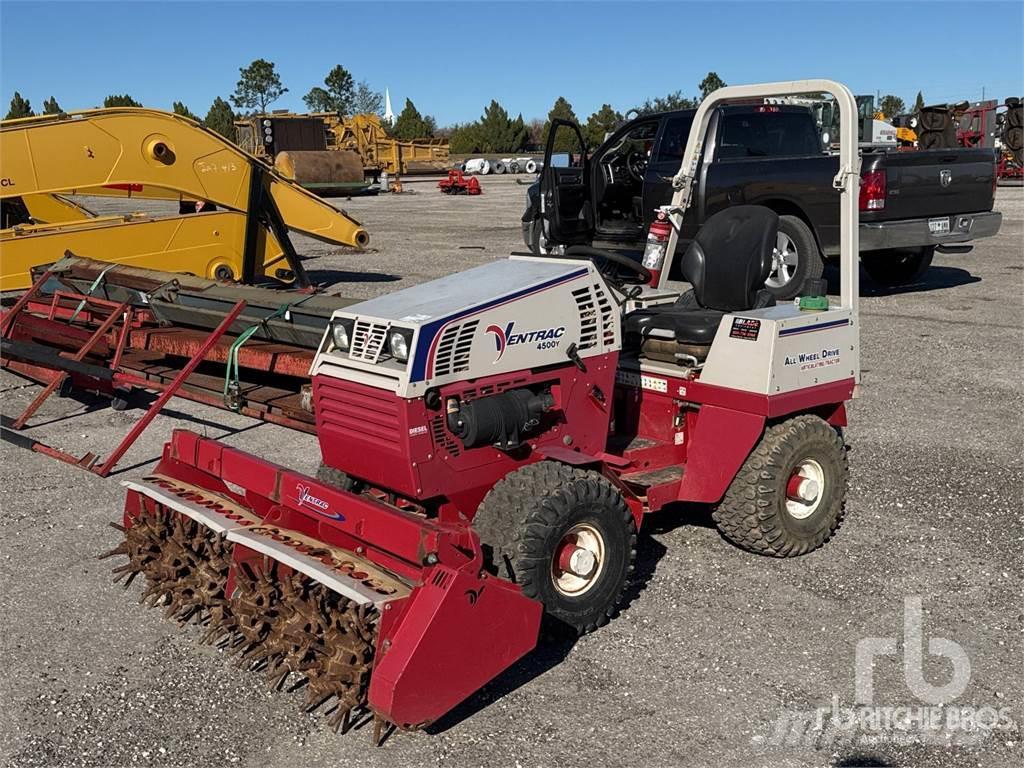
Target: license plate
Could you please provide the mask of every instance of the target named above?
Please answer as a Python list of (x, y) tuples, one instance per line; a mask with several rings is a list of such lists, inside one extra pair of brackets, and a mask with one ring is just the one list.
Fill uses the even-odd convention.
[(928, 224), (930, 233), (934, 235), (947, 234), (950, 232), (950, 219), (946, 217), (941, 218), (929, 219)]

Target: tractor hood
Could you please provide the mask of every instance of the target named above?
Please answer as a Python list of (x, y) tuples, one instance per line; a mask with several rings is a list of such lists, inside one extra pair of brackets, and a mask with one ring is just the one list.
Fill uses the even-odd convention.
[(311, 370), (313, 376), (332, 376), (384, 388), (406, 397), (421, 396), (428, 386), (564, 363), (570, 346), (583, 358), (620, 349), (620, 316), (603, 280), (589, 261), (512, 257), (350, 306), (334, 313)]

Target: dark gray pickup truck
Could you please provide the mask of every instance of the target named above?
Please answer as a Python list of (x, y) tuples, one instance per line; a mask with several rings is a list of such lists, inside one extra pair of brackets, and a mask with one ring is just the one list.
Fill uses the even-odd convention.
[[(714, 114), (704, 147), (694, 201), (684, 220), (682, 237), (689, 240), (703, 221), (721, 209), (737, 204), (763, 204), (781, 214), (775, 264), (766, 286), (780, 299), (795, 297), (806, 279), (821, 276), (824, 261), (839, 254), (838, 192), (832, 187), (839, 159), (823, 150), (816, 123), (807, 108), (787, 105), (744, 105), (721, 108)], [(588, 156), (580, 128), (569, 121), (554, 120), (549, 136), (545, 166), (539, 182), (529, 187), (527, 208), (522, 220), (524, 241), (536, 253), (553, 252), (562, 246), (600, 241), (628, 246), (642, 243), (657, 208), (671, 202), (671, 178), (678, 171), (694, 110), (642, 116), (622, 126)], [(985, 149), (902, 151), (864, 150), (862, 159), (860, 205), (860, 244), (862, 264), (874, 281), (887, 285), (906, 284), (919, 278), (930, 264), (936, 247), (941, 249), (992, 236), (1000, 230), (1001, 214), (993, 211), (996, 173), (994, 151)], [(554, 148), (573, 148), (569, 168), (550, 164)]]

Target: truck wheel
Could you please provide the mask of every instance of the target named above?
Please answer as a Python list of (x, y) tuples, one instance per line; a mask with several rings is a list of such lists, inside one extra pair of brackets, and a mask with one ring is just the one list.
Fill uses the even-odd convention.
[(543, 233), (543, 223), (541, 218), (535, 218), (531, 224), (530, 241), (530, 249), (535, 256), (548, 256), (551, 252)]
[(769, 428), (735, 477), (722, 500), (713, 510), (712, 516), (722, 534), (735, 544), (748, 551), (778, 557), (792, 557), (808, 553), (820, 547), (832, 536), (842, 520), (848, 480), (847, 458), (842, 436), (821, 418), (811, 415), (801, 415)]
[(861, 253), (861, 261), (867, 273), (873, 281), (882, 286), (896, 286), (909, 284), (919, 280), (931, 265), (935, 250), (934, 246), (928, 246), (918, 249), (891, 249)]
[(778, 299), (788, 300), (798, 296), (806, 280), (822, 277), (824, 263), (812, 231), (801, 218), (791, 215), (781, 215), (779, 219), (779, 226), (772, 270), (765, 284), (767, 289)]
[(632, 515), (619, 491), (599, 473), (544, 460), (515, 470), (494, 485), (478, 509), (472, 523), (481, 540), (486, 563), (491, 572), (519, 584), (525, 595), (542, 603), (549, 619), (582, 635), (606, 623), (618, 610), (635, 557), (636, 529)]

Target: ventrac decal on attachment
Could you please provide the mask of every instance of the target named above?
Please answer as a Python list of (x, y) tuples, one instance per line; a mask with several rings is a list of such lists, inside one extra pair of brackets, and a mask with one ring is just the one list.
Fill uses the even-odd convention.
[(311, 494), (308, 486), (299, 482), (296, 487), (298, 506), (311, 509), (321, 515), (340, 521), (346, 519), (339, 513), (331, 511), (329, 502)]
[(535, 344), (535, 349), (552, 349), (558, 346), (566, 330), (565, 326), (552, 327), (519, 333), (514, 332), (515, 321), (510, 321), (504, 329), (496, 325), (489, 325), (484, 332), (494, 336), (497, 355), (493, 362), (497, 363), (502, 357), (507, 347), (522, 344)]

